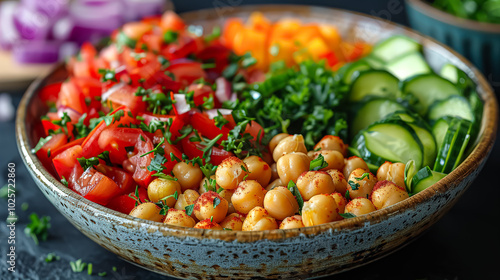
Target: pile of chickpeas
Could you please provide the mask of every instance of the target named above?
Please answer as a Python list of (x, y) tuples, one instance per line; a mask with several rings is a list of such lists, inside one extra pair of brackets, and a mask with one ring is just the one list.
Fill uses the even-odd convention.
[[(380, 166), (376, 176), (371, 173), (365, 161), (355, 156), (347, 158), (347, 147), (339, 137), (328, 135), (322, 138), (316, 145), (313, 151), (307, 151), (302, 135), (278, 134), (272, 138), (268, 146), (270, 153), (262, 157), (250, 156), (242, 160), (236, 157), (229, 157), (218, 166), (212, 178), (216, 183), (216, 191), (207, 191), (206, 187), (209, 179), (205, 178), (199, 166), (195, 164), (180, 162), (175, 165), (173, 173), (177, 181), (157, 178), (148, 185), (148, 195), (150, 202), (141, 203), (131, 211), (131, 216), (178, 226), (217, 230), (249, 231), (300, 228), (342, 220), (346, 213), (353, 214), (348, 216), (360, 216), (392, 205), (409, 197), (404, 184), (404, 164), (387, 162)], [(317, 171), (310, 171), (310, 162), (320, 155), (324, 157), (327, 166)], [(299, 215), (299, 203), (287, 186), (290, 181), (294, 182), (304, 202)], [(166, 215), (160, 215), (160, 208), (155, 203), (168, 196), (164, 203), (170, 207)], [(194, 205), (192, 215), (187, 215), (185, 209), (190, 205)], [(176, 200), (173, 195), (176, 191), (179, 195)]]

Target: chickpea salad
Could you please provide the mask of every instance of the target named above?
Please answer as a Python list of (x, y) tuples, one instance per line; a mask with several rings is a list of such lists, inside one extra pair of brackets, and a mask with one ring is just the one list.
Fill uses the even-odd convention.
[(395, 204), (429, 187), (457, 167), (472, 149), (479, 130), (482, 113), (482, 103), (470, 78), (454, 65), (446, 64), (438, 74), (426, 63), (420, 43), (403, 36), (393, 36), (372, 46), (364, 42), (350, 42), (343, 40), (334, 25), (303, 23), (293, 18), (270, 22), (262, 13), (253, 13), (248, 20), (228, 19), (223, 26), (207, 30), (200, 26), (188, 25), (175, 13), (168, 11), (163, 15), (125, 24), (98, 48), (84, 42), (78, 55), (68, 60), (66, 66), (69, 76), (65, 81), (46, 85), (38, 95), (48, 108), (35, 131), (40, 140), (33, 150), (44, 166), (68, 188), (89, 200), (133, 217), (179, 226), (218, 230), (250, 231), (297, 228), (322, 224), (360, 216)]

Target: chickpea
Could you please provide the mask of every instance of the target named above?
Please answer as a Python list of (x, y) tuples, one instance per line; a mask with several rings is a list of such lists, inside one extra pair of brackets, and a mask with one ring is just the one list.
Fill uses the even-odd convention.
[(385, 180), (377, 183), (373, 189), (371, 196), (372, 202), (376, 209), (380, 209), (388, 207), (397, 203), (404, 200), (409, 197), (408, 193), (406, 192), (405, 188), (401, 187), (390, 181)]
[[(201, 195), (197, 200), (194, 207), (194, 213), (197, 219), (201, 221), (207, 219), (213, 218), (213, 222), (219, 223), (224, 219), (227, 213), (228, 209), (228, 203), (225, 199), (221, 197), (216, 192), (210, 191)], [(219, 204), (216, 204), (218, 200)]]
[(244, 219), (243, 215), (237, 213), (233, 213), (229, 215), (220, 223), (221, 227), (235, 231), (241, 231), (242, 229)]
[[(200, 195), (208, 191), (207, 188), (210, 184), (209, 180), (205, 177), (204, 177), (200, 183), (199, 186), (199, 193)], [(215, 191), (216, 191), (221, 187), (217, 184), (215, 175), (210, 176), (210, 177), (215, 183)]]
[(401, 187), (406, 188), (406, 185), (404, 180), (404, 176), (405, 164), (401, 163), (396, 163), (386, 162), (380, 166), (377, 172), (377, 177), (378, 181), (380, 181), (387, 180), (392, 182)]
[(178, 180), (179, 185), (180, 184), (183, 191), (187, 189), (197, 189), (200, 183), (203, 178), (203, 174), (198, 164), (192, 165), (185, 162), (178, 162), (174, 167), (172, 171), (174, 175)]
[(369, 199), (361, 197), (360, 197), (352, 199), (349, 203), (348, 202), (345, 208), (345, 213), (350, 213), (355, 215), (356, 216), (360, 216), (375, 211), (376, 209), (372, 202)]
[(247, 180), (256, 180), (262, 186), (266, 186), (269, 184), (272, 174), (271, 168), (264, 160), (257, 156), (251, 156), (244, 159), (243, 161), (248, 168), (249, 176), (248, 174)]
[(229, 214), (237, 212), (236, 211), (236, 209), (235, 209), (231, 199), (232, 199), (232, 195), (233, 195), (235, 190), (230, 190), (224, 189), (218, 194), (227, 201), (228, 201), (228, 209), (227, 213)]
[(286, 218), (282, 221), (279, 227), (279, 229), (285, 229), (300, 228), (304, 227), (304, 225), (302, 221), (302, 217), (299, 215), (295, 215)]
[(281, 179), (277, 178), (279, 179), (277, 179), (272, 182), (266, 187), (266, 191), (272, 190), (273, 189), (279, 186), (283, 186), (283, 182), (282, 184)]
[(324, 171), (332, 169), (343, 169), (344, 165), (344, 157), (340, 152), (332, 150), (320, 150), (322, 151), (317, 151), (313, 153), (313, 157), (312, 158), (313, 160), (317, 158), (321, 154), (328, 165), (328, 166), (319, 170)]
[(194, 228), (203, 229), (219, 230), (223, 230), (223, 229), (218, 223), (210, 221), (210, 218), (208, 218), (197, 223), (194, 227)]
[(300, 152), (306, 154), (307, 150), (304, 143), (304, 139), (302, 135), (298, 134), (294, 135), (291, 135), (286, 137), (281, 140), (273, 151), (273, 158), (275, 162), (278, 162), (279, 158), (287, 154)]
[(367, 173), (369, 170), (368, 166), (364, 160), (358, 157), (354, 156), (352, 156), (345, 160), (345, 164), (343, 169), (343, 173), (345, 178), (349, 178), (349, 176), (353, 170), (360, 168), (364, 169)]
[(376, 177), (373, 174), (366, 170), (361, 168), (358, 168), (353, 171), (349, 177), (348, 184), (347, 188), (348, 188), (350, 198), (352, 199), (358, 197), (368, 197), (372, 191), (377, 181)]
[[(176, 181), (167, 179), (157, 178), (151, 182), (148, 186), (148, 196), (150, 201), (155, 203), (164, 198), (168, 196), (174, 195), (176, 191), (178, 195), (181, 194), (181, 188), (180, 184)], [(176, 204), (176, 199), (172, 196), (165, 200), (164, 202), (168, 207), (172, 207)]]
[(155, 204), (151, 202), (145, 202), (147, 203), (142, 203), (132, 209), (129, 215), (142, 219), (147, 220), (159, 222), (161, 222), (164, 217), (164, 216), (160, 214), (161, 208), (159, 207)]
[(266, 191), (257, 181), (253, 180), (247, 180), (240, 183), (238, 187), (232, 196), (231, 200), (235, 209), (239, 212), (245, 214), (249, 213), (252, 209), (258, 206), (262, 207), (264, 198)]
[(334, 198), (328, 194), (320, 194), (314, 196), (308, 201), (304, 203), (302, 210), (302, 221), (305, 226), (312, 226), (331, 222), (336, 221), (341, 219), (341, 215), (340, 217), (338, 207)]
[(274, 150), (281, 140), (291, 135), (285, 133), (281, 133), (276, 135), (270, 140), (269, 145), (269, 149), (270, 153), (273, 153)]
[(335, 192), (331, 194), (330, 194), (335, 200), (339, 209), (339, 213), (344, 213), (347, 202), (346, 198), (341, 194), (339, 192)]
[(332, 150), (340, 152), (343, 156), (347, 156), (347, 148), (348, 146), (344, 143), (342, 139), (337, 136), (330, 135), (326, 135), (315, 145), (314, 150), (319, 150), (317, 149), (324, 150)]
[[(180, 210), (185, 210), (185, 207), (195, 204), (196, 200), (198, 199), (200, 195), (194, 190), (188, 189), (178, 196), (178, 200), (175, 204), (174, 208)], [(191, 217), (195, 217), (194, 212), (191, 216)]]
[(345, 195), (347, 189), (347, 185), (348, 185), (343, 174), (340, 170), (335, 169), (331, 169), (326, 171), (331, 177), (334, 185), (335, 186), (335, 190), (343, 195)]
[(186, 214), (186, 212), (182, 210), (174, 209), (169, 209), (166, 217), (164, 221), (165, 224), (167, 224), (186, 227), (194, 227), (196, 223), (194, 219)]
[(296, 184), (299, 191), (303, 199), (306, 201), (312, 198), (313, 196), (321, 194), (329, 194), (335, 192), (335, 187), (333, 183), (332, 179), (329, 174), (323, 171), (307, 171), (300, 175), (298, 179)]
[(278, 228), (278, 225), (275, 219), (269, 215), (265, 209), (261, 207), (254, 207), (248, 214), (246, 218), (243, 222), (242, 230), (245, 231), (273, 230)]
[(264, 198), (264, 208), (268, 211), (269, 215), (278, 220), (282, 220), (286, 218), (295, 214), (298, 210), (298, 204), (293, 194), (285, 187), (279, 186), (268, 192), (266, 194)]
[(278, 175), (276, 163), (272, 163), (270, 166), (271, 170), (271, 175), (272, 173), (271, 177), (270, 182), (272, 182), (280, 177), (278, 176), (280, 175)]
[(217, 184), (221, 187), (225, 189), (234, 189), (238, 187), (238, 185), (248, 173), (248, 172), (244, 170), (248, 170), (248, 168), (244, 162), (238, 158), (233, 156), (234, 157), (229, 157), (223, 160), (221, 164), (218, 167), (215, 174)]
[(310, 158), (306, 154), (302, 153), (292, 153), (282, 156), (277, 162), (277, 170), (280, 178), (283, 185), (287, 185), (291, 180), (295, 183), (300, 175), (304, 172), (309, 171), (310, 163)]

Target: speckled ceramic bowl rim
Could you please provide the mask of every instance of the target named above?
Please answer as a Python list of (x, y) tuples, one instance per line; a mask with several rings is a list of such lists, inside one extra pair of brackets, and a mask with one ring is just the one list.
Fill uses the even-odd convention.
[(418, 10), (422, 13), (428, 15), (436, 20), (467, 29), (472, 30), (485, 32), (499, 34), (500, 36), (500, 24), (480, 22), (474, 20), (461, 18), (454, 15), (441, 10), (434, 7), (427, 2), (422, 0), (406, 0), (412, 7)]
[[(488, 156), (493, 146), (496, 135), (498, 116), (498, 111), (496, 99), (493, 90), (482, 75), (471, 63), (454, 51), (430, 38), (419, 34), (407, 28), (366, 15), (337, 9), (320, 8), (326, 12), (336, 10), (344, 13), (371, 18), (383, 23), (398, 26), (404, 33), (409, 34), (423, 42), (435, 44), (450, 52), (464, 63), (472, 70), (481, 93), (484, 104), (482, 127), (483, 132), (478, 143), (466, 160), (447, 176), (429, 188), (395, 205), (366, 215), (331, 223), (297, 229), (277, 230), (248, 232), (236, 231), (220, 231), (178, 227), (140, 219), (120, 213), (85, 199), (62, 184), (47, 171), (35, 155), (30, 152), (31, 148), (25, 123), (27, 107), (30, 101), (38, 92), (45, 80), (49, 76), (63, 65), (58, 66), (47, 76), (36, 80), (28, 89), (21, 101), (17, 111), (16, 128), (16, 138), (19, 150), (24, 161), (35, 180), (40, 180), (45, 188), (49, 188), (74, 205), (81, 206), (83, 210), (95, 216), (102, 217), (108, 222), (116, 223), (129, 228), (146, 227), (150, 232), (159, 231), (166, 235), (181, 237), (210, 238), (228, 241), (253, 242), (261, 239), (278, 240), (300, 235), (313, 235), (328, 231), (348, 231), (363, 227), (368, 223), (375, 224), (383, 221), (391, 216), (412, 208), (438, 194), (446, 192), (452, 186), (457, 186), (457, 178), (464, 178), (480, 165)], [(237, 12), (257, 11), (264, 7), (268, 10), (284, 11), (303, 11), (304, 8), (319, 9), (318, 7), (294, 5), (258, 5), (237, 7)], [(183, 14), (182, 17), (189, 22), (199, 19), (203, 11), (196, 11)]]

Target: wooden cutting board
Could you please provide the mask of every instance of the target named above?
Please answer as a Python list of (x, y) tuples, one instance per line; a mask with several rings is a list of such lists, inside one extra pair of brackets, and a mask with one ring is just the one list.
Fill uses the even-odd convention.
[(0, 91), (18, 90), (22, 90), (28, 87), (31, 82), (37, 77), (42, 75), (46, 75), (54, 64), (20, 64), (15, 61), (14, 60), (10, 52), (0, 50)]

